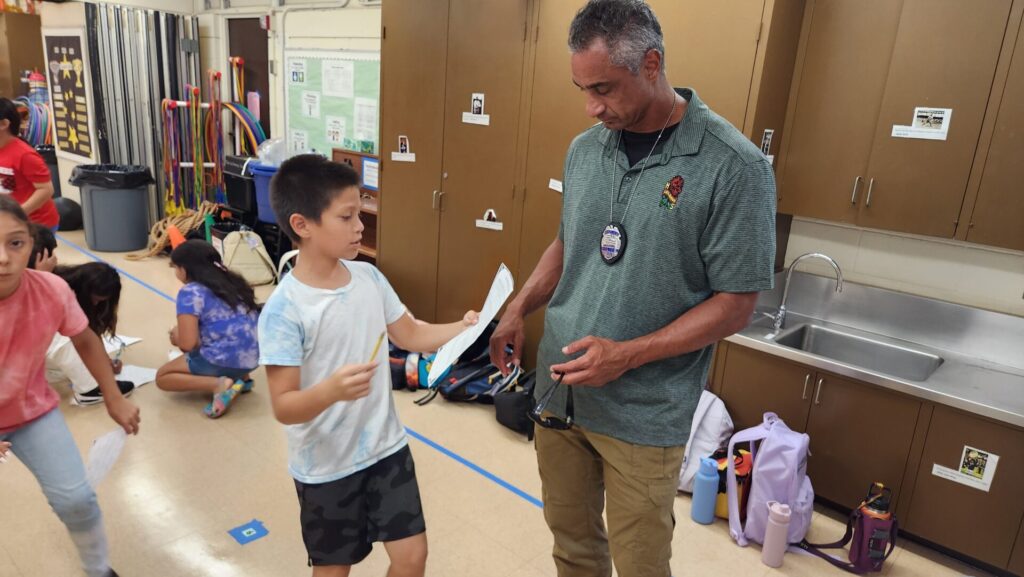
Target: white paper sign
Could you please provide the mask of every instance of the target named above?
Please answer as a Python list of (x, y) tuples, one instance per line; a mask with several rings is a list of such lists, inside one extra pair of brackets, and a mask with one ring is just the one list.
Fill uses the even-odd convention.
[(303, 116), (311, 118), (320, 118), (320, 106), (321, 96), (319, 92), (303, 91), (301, 100), (302, 112)]
[(346, 61), (336, 61), (324, 60), (322, 63), (323, 92), (325, 96), (344, 98), (354, 98), (354, 62)]
[(476, 223), (476, 227), (484, 229), (499, 231), (503, 231), (503, 223), (501, 222), (490, 221), (482, 219), (478, 219), (474, 222)]
[(466, 329), (439, 349), (431, 366), (428, 377), (429, 386), (433, 387), (448, 368), (452, 366), (458, 358), (483, 332), (486, 327), (497, 314), (514, 289), (514, 280), (510, 271), (505, 265), (501, 264), (490, 289), (482, 309), (479, 314), (479, 322), (475, 325)]
[(947, 140), (952, 109), (945, 108), (915, 107), (911, 126), (893, 125), (891, 137), (936, 140)]
[(141, 338), (118, 335), (113, 336), (107, 335), (103, 337), (105, 349), (108, 355), (117, 353), (121, 348), (121, 346), (128, 347), (142, 341)]
[(999, 459), (998, 455), (965, 445), (961, 456), (959, 470), (955, 470), (933, 463), (933, 475), (977, 489), (989, 492)]
[(288, 79), (289, 83), (295, 85), (304, 85), (306, 82), (306, 61), (302, 60), (292, 60), (290, 63)]
[(132, 365), (124, 365), (120, 374), (116, 375), (118, 380), (126, 380), (132, 382), (137, 388), (149, 383), (154, 382), (157, 374), (157, 369), (143, 367)]
[(306, 131), (298, 130), (290, 130), (289, 139), (291, 143), (291, 151), (304, 152), (308, 150), (308, 134)]
[(416, 162), (416, 153), (409, 153), (391, 152), (391, 160), (397, 162)]
[(362, 178), (364, 187), (376, 190), (379, 186), (379, 161), (368, 159), (364, 159), (362, 166)]
[(126, 434), (123, 429), (119, 428), (101, 436), (95, 440), (89, 452), (86, 470), (87, 481), (95, 490), (112, 468), (122, 451), (126, 440)]
[(554, 179), (549, 179), (549, 187), (550, 189), (563, 194), (563, 185), (562, 181)]
[(327, 116), (325, 129), (327, 142), (338, 145), (342, 145), (346, 134), (346, 119), (343, 117)]
[(470, 124), (489, 126), (490, 122), (490, 116), (487, 114), (473, 114), (465, 111), (462, 115), (462, 119), (463, 123)]
[(374, 140), (377, 133), (378, 104), (376, 100), (365, 98), (356, 98), (354, 106), (355, 134), (355, 140)]

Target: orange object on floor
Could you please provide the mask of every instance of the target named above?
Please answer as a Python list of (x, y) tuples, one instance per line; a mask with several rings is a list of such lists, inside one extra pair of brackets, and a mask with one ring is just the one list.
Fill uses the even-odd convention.
[(172, 224), (168, 226), (167, 231), (171, 246), (173, 250), (186, 241), (185, 237), (179, 229), (174, 225)]

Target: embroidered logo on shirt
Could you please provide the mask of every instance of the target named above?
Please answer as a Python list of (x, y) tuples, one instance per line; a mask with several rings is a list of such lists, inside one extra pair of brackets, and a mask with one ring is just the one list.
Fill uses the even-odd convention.
[(684, 184), (684, 179), (680, 175), (676, 175), (665, 184), (663, 190), (660, 201), (659, 206), (666, 209), (671, 210), (676, 206), (679, 197), (682, 192)]

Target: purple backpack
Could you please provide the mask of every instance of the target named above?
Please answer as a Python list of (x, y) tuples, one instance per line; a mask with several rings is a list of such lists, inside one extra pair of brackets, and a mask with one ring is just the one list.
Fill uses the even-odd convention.
[[(810, 480), (806, 474), (806, 465), (809, 452), (809, 435), (791, 431), (775, 413), (765, 412), (763, 423), (734, 434), (730, 440), (728, 454), (732, 454), (736, 445), (742, 443), (749, 444), (753, 464), (747, 504), (746, 524), (741, 523), (734, 459), (728, 459), (727, 491), (729, 514), (730, 533), (740, 546), (746, 546), (750, 540), (763, 544), (768, 520), (768, 502), (773, 501), (788, 505), (792, 511), (788, 531), (788, 542), (795, 545), (803, 540), (810, 526), (813, 510), (814, 493)], [(755, 447), (756, 441), (761, 441), (759, 446)]]

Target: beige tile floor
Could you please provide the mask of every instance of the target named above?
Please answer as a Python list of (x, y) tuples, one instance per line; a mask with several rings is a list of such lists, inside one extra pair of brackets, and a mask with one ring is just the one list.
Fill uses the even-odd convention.
[[(131, 398), (142, 407), (141, 435), (130, 439), (120, 461), (98, 491), (110, 538), (113, 564), (123, 577), (247, 577), (308, 575), (299, 529), (294, 488), (286, 470), (286, 449), (282, 427), (272, 418), (263, 372), (256, 372), (256, 391), (242, 398), (224, 419), (213, 421), (200, 414), (207, 398), (166, 394), (148, 384)], [(414, 438), (409, 441), (416, 460), (427, 521), (430, 552), (427, 574), (434, 577), (543, 577), (556, 575), (550, 556), (552, 542), (539, 507), (424, 441)], [(489, 407), (451, 404), (440, 399), (423, 408), (413, 404), (416, 394), (400, 392), (395, 395), (401, 416), (408, 428), (533, 497), (541, 493), (531, 444), (497, 424)], [(27, 470), (14, 460), (0, 467), (0, 577), (59, 577), (79, 575), (73, 546)], [(761, 565), (758, 548), (741, 549), (731, 542), (725, 522), (703, 527), (689, 521), (689, 497), (677, 497), (673, 571), (675, 577), (720, 575), (781, 576), (845, 575), (817, 559), (789, 555), (780, 571)], [(124, 278), (119, 332), (145, 339), (127, 350), (124, 361), (154, 368), (165, 360), (169, 347), (166, 332), (174, 319), (174, 306), (167, 295), (174, 295), (178, 287), (164, 257), (133, 263), (116, 254), (97, 255), (151, 286)], [(980, 571), (908, 542), (897, 550), (885, 573), (895, 577), (982, 575)], [(68, 390), (62, 389), (62, 408), (81, 450), (86, 451), (93, 439), (115, 427), (101, 407), (72, 407), (67, 404)], [(240, 547), (226, 531), (257, 518), (269, 529), (269, 536)], [(85, 262), (90, 258), (71, 245), (86, 246), (82, 233), (64, 233), (58, 257), (65, 263)], [(811, 538), (830, 541), (842, 534), (842, 524), (820, 511), (814, 517)], [(352, 575), (384, 576), (388, 559), (379, 546)]]

